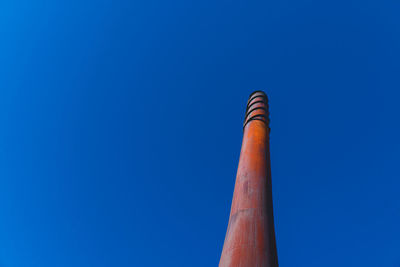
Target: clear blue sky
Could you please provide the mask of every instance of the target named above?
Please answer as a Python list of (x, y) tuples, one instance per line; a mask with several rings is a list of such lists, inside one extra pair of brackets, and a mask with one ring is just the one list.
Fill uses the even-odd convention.
[(400, 128), (399, 123), (400, 107), (400, 4), (395, 1), (182, 1), (141, 0), (137, 1), (14, 1), (0, 1), (0, 267), (217, 266), (227, 225), (242, 136), (242, 123), (248, 95), (254, 90), (265, 90), (270, 98), (271, 120), (271, 147), (275, 219), (280, 267), (400, 266)]

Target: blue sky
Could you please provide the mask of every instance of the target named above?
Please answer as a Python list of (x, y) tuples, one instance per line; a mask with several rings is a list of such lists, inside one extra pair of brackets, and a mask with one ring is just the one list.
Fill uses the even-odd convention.
[(400, 174), (399, 167), (400, 29), (399, 4), (394, 1), (162, 1), (158, 0), (138, 1), (6, 1), (0, 1), (0, 267), (112, 266), (217, 266), (227, 225), (241, 143), (243, 118), (248, 95), (254, 90), (265, 90), (270, 97), (272, 173), (276, 230), (280, 266), (328, 267), (333, 266), (400, 267)]

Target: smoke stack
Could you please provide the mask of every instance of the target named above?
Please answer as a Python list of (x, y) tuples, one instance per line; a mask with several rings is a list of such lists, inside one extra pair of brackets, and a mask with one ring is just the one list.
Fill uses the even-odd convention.
[(269, 146), (269, 135), (270, 131), (269, 124), (268, 99), (265, 93), (261, 91), (255, 91), (250, 96), (247, 105), (243, 128), (244, 133), (231, 209), (227, 231), (219, 266), (222, 267), (278, 267), (277, 253), (274, 226), (272, 197), (270, 155)]

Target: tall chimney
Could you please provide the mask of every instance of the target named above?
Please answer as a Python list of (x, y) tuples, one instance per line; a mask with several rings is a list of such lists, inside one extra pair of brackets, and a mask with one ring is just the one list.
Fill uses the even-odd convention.
[(271, 173), (269, 143), (269, 135), (270, 131), (269, 124), (268, 99), (265, 93), (261, 91), (255, 91), (250, 95), (247, 105), (243, 128), (244, 133), (230, 215), (229, 222), (219, 265), (221, 267), (277, 267), (278, 265), (274, 226), (271, 181)]

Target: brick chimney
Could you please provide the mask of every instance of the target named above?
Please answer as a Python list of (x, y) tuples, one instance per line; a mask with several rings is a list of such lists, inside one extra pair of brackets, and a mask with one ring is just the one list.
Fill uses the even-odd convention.
[(260, 91), (255, 91), (250, 95), (247, 105), (243, 128), (244, 133), (232, 202), (229, 221), (219, 266), (224, 267), (278, 267), (277, 253), (274, 226), (271, 180), (271, 173), (269, 135), (270, 131), (269, 124), (268, 98), (264, 92)]

